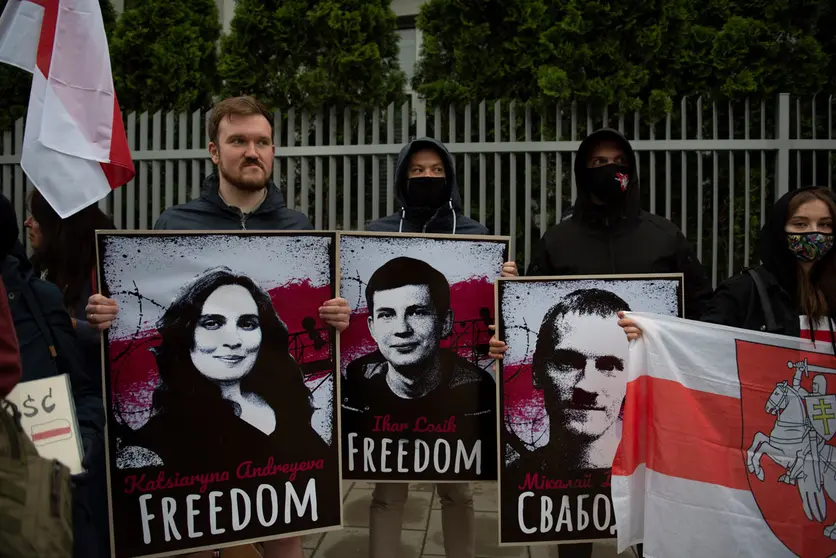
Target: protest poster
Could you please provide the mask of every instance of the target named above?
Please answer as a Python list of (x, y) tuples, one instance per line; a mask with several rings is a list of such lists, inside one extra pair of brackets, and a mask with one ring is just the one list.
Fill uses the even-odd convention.
[(117, 302), (121, 311), (104, 339), (108, 467), (114, 557), (170, 555), (340, 527), (342, 506), (339, 470), (335, 333), (319, 319), (318, 307), (335, 294), (334, 233), (151, 233), (99, 233), (100, 273), (103, 291)]
[(449, 235), (399, 235), (375, 233), (341, 233), (339, 238), (340, 292), (352, 309), (351, 325), (340, 337), (343, 476), (351, 480), (455, 482), (496, 479), (496, 383), (488, 350), (495, 310), (493, 285), (508, 254), (508, 237)]
[(735, 556), (741, 558), (826, 558), (836, 556), (836, 362), (830, 333), (832, 325), (823, 320), (822, 339), (813, 344), (810, 340), (644, 313), (630, 314), (643, 333), (630, 350), (623, 436), (613, 463), (612, 495), (618, 526), (619, 550), (643, 541), (646, 556)]
[(618, 311), (640, 310), (673, 316), (683, 315), (683, 279), (681, 274), (590, 276), (500, 279), (496, 286), (498, 316), (497, 335), (509, 347), (500, 363), (500, 435), (499, 469), (500, 545), (557, 544), (612, 539), (616, 533), (610, 493), (611, 465), (618, 445), (627, 380), (625, 370), (629, 342), (617, 322)]
[(20, 414), (20, 426), (35, 446), (40, 456), (47, 459), (54, 459), (67, 466), (71, 474), (76, 475), (83, 472), (82, 461), (82, 447), (69, 378), (67, 374), (19, 383), (8, 395), (6, 399), (14, 404)]

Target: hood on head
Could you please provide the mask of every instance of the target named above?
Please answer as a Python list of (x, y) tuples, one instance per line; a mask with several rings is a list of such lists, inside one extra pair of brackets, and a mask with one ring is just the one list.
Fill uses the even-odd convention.
[(445, 171), (447, 180), (448, 194), (453, 204), (453, 209), (457, 212), (461, 212), (463, 207), (457, 183), (453, 160), (452, 156), (443, 143), (432, 138), (425, 137), (413, 140), (402, 149), (397, 159), (395, 180), (396, 194), (399, 202), (404, 209), (409, 209), (406, 203), (406, 188), (408, 180), (409, 162), (412, 155), (417, 152), (426, 149), (431, 149), (439, 153), (445, 166)]
[(797, 260), (789, 247), (785, 230), (786, 223), (789, 217), (789, 206), (796, 195), (800, 193), (819, 188), (813, 187), (807, 187), (788, 192), (775, 202), (771, 209), (761, 230), (758, 246), (758, 254), (762, 263), (778, 280), (782, 287), (790, 293), (794, 293), (796, 288), (796, 281)]
[(613, 141), (621, 146), (628, 159), (628, 173), (630, 177), (625, 208), (628, 213), (637, 213), (640, 209), (640, 195), (639, 180), (635, 153), (630, 143), (622, 133), (612, 128), (603, 128), (593, 132), (584, 139), (578, 149), (574, 166), (574, 170), (577, 187), (576, 213), (582, 213), (596, 206), (591, 202), (590, 194), (583, 183), (582, 176), (587, 163), (587, 159), (591, 151), (598, 145), (604, 141)]
[(16, 212), (10, 200), (4, 196), (0, 194), (0, 260), (14, 251), (15, 246), (19, 239), (19, 229)]

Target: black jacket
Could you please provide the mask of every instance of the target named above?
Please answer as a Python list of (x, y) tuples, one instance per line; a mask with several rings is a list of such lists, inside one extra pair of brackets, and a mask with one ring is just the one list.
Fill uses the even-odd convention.
[(379, 350), (354, 360), (347, 366), (345, 379), (341, 383), (342, 410), (341, 417), (341, 429), (344, 435), (351, 432), (368, 433), (374, 431), (377, 417), (387, 415), (393, 423), (408, 423), (411, 430), (419, 417), (424, 417), (429, 424), (440, 424), (455, 415), (456, 434), (438, 434), (434, 436), (459, 438), (467, 443), (473, 443), (478, 439), (482, 440), (483, 478), (495, 478), (496, 472), (496, 427), (496, 385), (490, 373), (479, 368), (449, 349), (441, 349), (442, 380), (438, 388), (419, 399), (404, 399), (393, 393), (386, 380), (388, 364)]
[(206, 177), (200, 197), (189, 202), (169, 208), (161, 214), (153, 228), (160, 230), (312, 230), (313, 226), (305, 215), (287, 207), (281, 192), (271, 179), (269, 183), (266, 199), (254, 212), (246, 214), (239, 209), (226, 204), (218, 193), (219, 183), (218, 175), (214, 173)]
[(7, 292), (19, 344), (22, 368), (22, 382), (30, 381), (67, 373), (70, 380), (78, 423), (85, 452), (103, 435), (104, 423), (104, 412), (100, 380), (89, 377), (84, 357), (69, 315), (64, 307), (62, 294), (56, 286), (35, 276), (22, 244), (18, 243), (16, 249), (0, 262), (0, 270)]
[[(579, 148), (574, 169), (578, 185), (576, 202), (572, 214), (547, 231), (536, 248), (526, 275), (539, 276), (674, 273), (684, 273), (685, 317), (698, 318), (712, 293), (711, 284), (702, 266), (683, 235), (671, 221), (641, 209), (636, 159), (632, 148), (624, 136), (615, 130), (604, 129), (595, 132), (585, 139)], [(589, 192), (584, 188), (581, 169), (585, 168), (588, 151), (605, 139), (611, 139), (621, 143), (628, 157), (630, 181), (624, 206), (617, 213), (593, 204)]]
[[(792, 336), (800, 336), (800, 319), (801, 309), (796, 296), (797, 285), (796, 272), (798, 264), (796, 259), (789, 249), (784, 229), (791, 200), (801, 189), (786, 194), (775, 203), (761, 231), (758, 248), (762, 265), (754, 269), (764, 281), (768, 298), (778, 327), (772, 332)], [(701, 319), (702, 321), (751, 330), (767, 331), (764, 309), (753, 278), (746, 269), (745, 271), (723, 282), (716, 291)], [(831, 310), (831, 319), (836, 319), (836, 311)]]
[[(706, 306), (706, 310), (700, 319), (705, 322), (758, 331), (768, 331), (762, 303), (753, 279), (747, 270), (721, 283)], [(764, 265), (753, 269), (763, 280), (776, 322), (777, 328), (772, 333), (794, 336), (800, 336), (800, 327), (799, 310), (794, 300), (780, 284), (775, 276)]]
[[(367, 230), (374, 232), (438, 233), (455, 234), (487, 235), (489, 231), (484, 225), (462, 214), (462, 202), (457, 183), (455, 170), (452, 156), (442, 143), (432, 138), (422, 138), (414, 140), (403, 148), (398, 157), (396, 168), (395, 186), (398, 199), (402, 206), (396, 213), (368, 223)], [(449, 193), (448, 203), (429, 214), (411, 208), (406, 205), (406, 189), (410, 158), (416, 151), (431, 148), (439, 153), (444, 161)]]
[[(386, 382), (388, 364), (379, 350), (354, 360), (347, 366), (346, 377), (343, 381), (342, 406), (345, 414), (370, 416), (388, 414), (413, 420), (420, 416), (435, 414), (442, 418), (447, 418), (451, 415), (483, 417), (493, 431), (495, 416), (495, 382), (489, 373), (477, 367), (449, 349), (441, 349), (442, 384), (438, 388), (413, 405), (411, 401), (400, 398), (393, 393)], [(432, 400), (437, 404), (427, 404)]]

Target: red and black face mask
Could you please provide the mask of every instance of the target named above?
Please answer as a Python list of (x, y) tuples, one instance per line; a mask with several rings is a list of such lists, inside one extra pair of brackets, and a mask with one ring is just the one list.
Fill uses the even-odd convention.
[(630, 183), (629, 166), (612, 163), (604, 166), (584, 169), (582, 187), (608, 207), (623, 204)]

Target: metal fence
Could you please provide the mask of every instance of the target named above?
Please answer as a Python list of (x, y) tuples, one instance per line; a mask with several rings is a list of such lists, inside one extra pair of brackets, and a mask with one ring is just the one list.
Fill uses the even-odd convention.
[[(534, 245), (547, 228), (557, 222), (575, 198), (576, 186), (572, 168), (579, 142), (589, 131), (605, 125), (624, 131), (637, 152), (644, 208), (673, 220), (691, 241), (715, 283), (754, 262), (757, 233), (772, 200), (794, 187), (814, 184), (832, 186), (834, 140), (831, 95), (797, 99), (783, 93), (775, 99), (729, 103), (711, 102), (697, 97), (683, 98), (669, 114), (651, 123), (646, 114), (619, 115), (607, 108), (491, 102), (429, 110), (420, 98), (381, 110), (333, 108), (315, 112), (277, 111), (274, 116), (274, 137), (277, 149), (273, 172), (290, 206), (308, 215), (317, 229), (362, 230), (367, 221), (395, 211), (394, 162), (405, 140), (427, 135), (443, 140), (453, 154), (466, 214), (488, 226), (494, 234), (511, 235), (519, 264), (528, 265)], [(166, 207), (197, 197), (203, 178), (213, 170), (207, 153), (206, 112), (190, 114), (130, 114), (125, 118), (128, 141), (138, 170), (135, 180), (114, 192), (100, 204), (122, 229), (148, 229)], [(25, 215), (25, 197), (31, 186), (18, 165), (23, 136), (23, 120), (0, 136), (0, 190), (15, 203), (21, 223)]]

